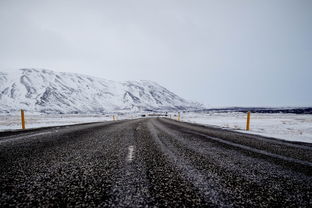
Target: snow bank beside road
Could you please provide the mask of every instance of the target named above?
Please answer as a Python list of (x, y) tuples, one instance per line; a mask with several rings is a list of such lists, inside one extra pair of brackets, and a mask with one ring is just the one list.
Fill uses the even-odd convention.
[[(74, 124), (94, 122), (110, 121), (113, 120), (113, 115), (65, 115), (67, 114), (59, 115), (44, 115), (46, 114), (40, 115), (42, 114), (34, 115), (30, 115), (26, 113), (25, 115), (26, 119), (26, 128), (35, 128), (53, 126), (69, 125)], [(17, 115), (0, 115), (0, 131), (3, 131), (15, 129), (21, 129), (21, 119), (19, 114), (15, 114)], [(123, 119), (134, 118), (134, 116), (128, 115), (114, 115), (119, 119)]]
[(283, 114), (268, 114), (252, 113), (251, 118), (250, 131), (245, 131), (246, 125), (246, 120), (247, 114), (234, 112), (235, 113), (212, 113), (208, 114), (202, 113), (186, 113), (182, 115), (182, 120), (188, 122), (197, 123), (216, 126), (239, 131), (271, 137), (292, 141), (299, 141), (312, 143), (312, 115)]
[[(269, 114), (251, 113), (251, 120), (250, 131), (245, 131), (246, 123), (246, 113), (236, 113), (189, 113), (181, 114), (181, 120), (187, 122), (218, 126), (219, 127), (250, 133), (292, 141), (299, 141), (312, 143), (312, 115), (282, 114)], [(107, 121), (111, 121), (113, 115), (65, 115), (67, 114), (59, 115), (30, 115), (26, 113), (26, 128), (34, 128), (52, 126), (66, 125), (82, 123)], [(20, 115), (18, 113), (14, 115), (0, 115), (0, 131), (4, 131), (12, 129), (21, 129)], [(141, 114), (126, 114), (122, 115), (117, 115), (117, 120), (139, 118)], [(172, 115), (171, 115), (172, 118), (177, 118)]]

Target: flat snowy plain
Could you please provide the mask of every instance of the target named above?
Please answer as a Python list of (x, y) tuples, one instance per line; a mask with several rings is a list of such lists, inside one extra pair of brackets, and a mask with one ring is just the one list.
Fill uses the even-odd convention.
[[(252, 113), (251, 118), (250, 131), (246, 132), (248, 133), (283, 139), (283, 140), (307, 142), (312, 143), (312, 115), (282, 114), (268, 114)], [(235, 131), (245, 132), (246, 124), (246, 113), (232, 112), (234, 113), (185, 113), (181, 114), (181, 120), (188, 122), (221, 127), (226, 129), (237, 130)], [(109, 121), (113, 119), (113, 115), (39, 115), (41, 114), (33, 115), (26, 114), (26, 128), (34, 128), (50, 126), (66, 125), (91, 122)], [(0, 131), (12, 130), (21, 128), (20, 116), (18, 113), (14, 115), (0, 115)], [(118, 120), (123, 119), (130, 119), (139, 118), (141, 114), (125, 114), (116, 116)], [(176, 119), (176, 115), (171, 114), (171, 118)]]
[[(26, 128), (35, 128), (53, 126), (69, 125), (74, 124), (94, 122), (109, 121), (113, 120), (113, 115), (92, 115), (88, 114), (82, 115), (74, 115), (58, 114), (54, 115), (46, 114), (27, 114), (27, 111), (25, 114)], [(21, 129), (21, 121), (20, 114), (13, 115), (0, 115), (0, 131), (4, 131), (17, 129)], [(127, 115), (128, 116), (122, 115), (123, 116), (116, 115), (115, 119), (124, 119), (131, 118), (131, 116)]]
[(186, 113), (182, 115), (182, 120), (187, 122), (203, 124), (216, 126), (237, 131), (277, 138), (290, 141), (296, 141), (307, 142), (312, 143), (312, 115), (302, 114), (286, 114), (278, 113), (274, 114), (258, 113), (252, 113), (251, 116), (250, 127), (250, 131), (246, 132), (246, 123), (247, 113), (232, 112), (230, 113), (212, 113), (208, 114), (198, 113)]

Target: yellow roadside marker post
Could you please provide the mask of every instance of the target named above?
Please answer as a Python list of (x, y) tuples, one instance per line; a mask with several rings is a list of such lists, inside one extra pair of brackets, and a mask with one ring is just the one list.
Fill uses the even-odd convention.
[(246, 130), (249, 131), (250, 129), (250, 112), (247, 113), (247, 117)]
[(178, 112), (178, 121), (180, 121), (180, 112)]
[(24, 111), (25, 110), (21, 109), (21, 117), (22, 129), (25, 129), (25, 120)]

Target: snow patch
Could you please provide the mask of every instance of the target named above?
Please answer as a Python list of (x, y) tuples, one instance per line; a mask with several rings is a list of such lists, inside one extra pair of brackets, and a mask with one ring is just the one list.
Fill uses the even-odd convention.
[(250, 131), (245, 131), (246, 125), (247, 114), (238, 112), (224, 113), (186, 113), (181, 115), (182, 121), (190, 122), (209, 125), (220, 127), (246, 133), (261, 135), (269, 137), (273, 137), (285, 140), (293, 141), (306, 142), (312, 143), (312, 115), (298, 114), (270, 114), (252, 113), (251, 116), (250, 127)]

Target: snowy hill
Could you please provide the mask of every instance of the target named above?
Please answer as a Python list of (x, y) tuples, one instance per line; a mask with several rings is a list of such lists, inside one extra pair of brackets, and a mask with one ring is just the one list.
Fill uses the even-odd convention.
[(31, 112), (52, 113), (92, 113), (120, 111), (145, 111), (149, 110), (156, 111), (187, 110), (197, 109), (202, 108), (200, 104), (190, 102), (183, 99), (161, 86), (154, 82), (148, 81), (135, 81), (117, 82), (89, 76), (71, 73), (62, 73), (41, 69), (22, 69), (8, 72), (0, 72), (0, 113), (16, 112), (20, 109), (24, 109)]

